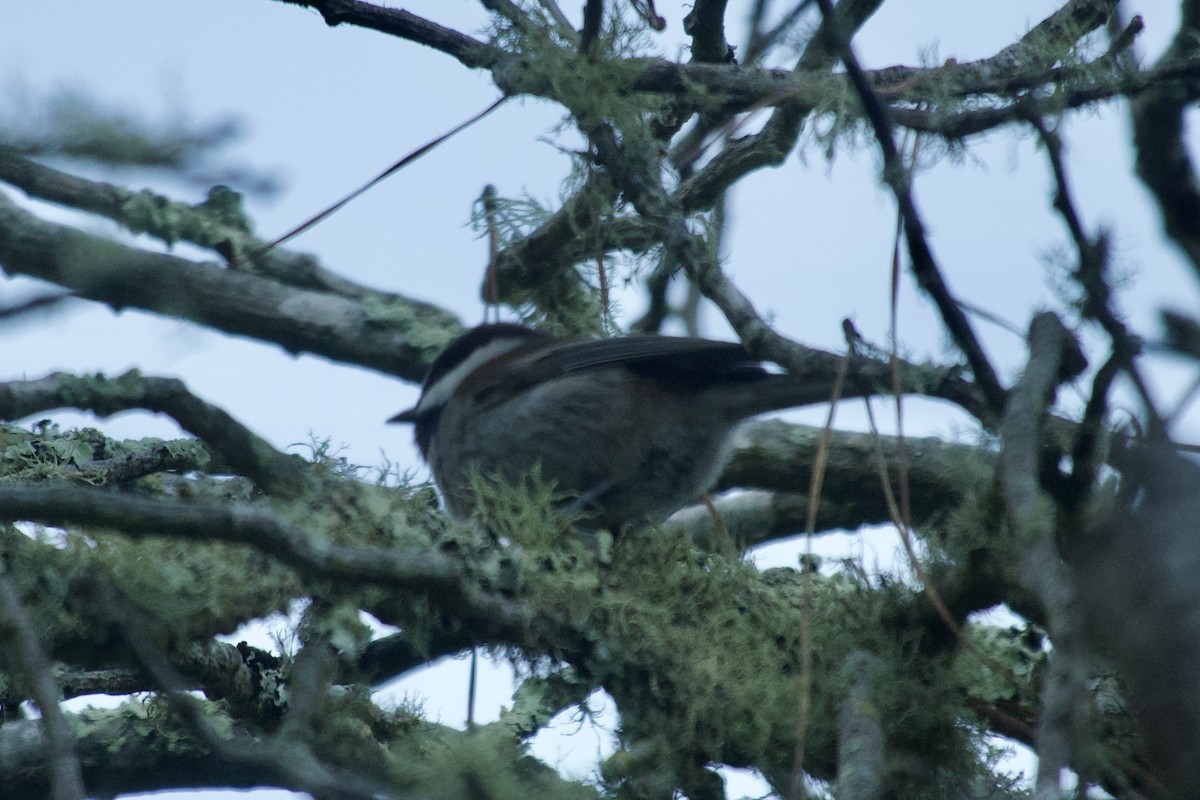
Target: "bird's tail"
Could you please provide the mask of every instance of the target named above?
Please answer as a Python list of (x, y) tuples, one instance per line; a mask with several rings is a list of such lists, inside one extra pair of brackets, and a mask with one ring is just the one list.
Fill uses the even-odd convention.
[[(737, 387), (733, 408), (736, 418), (747, 418), (768, 412), (828, 402), (831, 400), (835, 377), (831, 374), (811, 375), (785, 374), (767, 374), (757, 381)], [(852, 382), (847, 382), (843, 387), (843, 396), (856, 396), (860, 393), (853, 390)]]

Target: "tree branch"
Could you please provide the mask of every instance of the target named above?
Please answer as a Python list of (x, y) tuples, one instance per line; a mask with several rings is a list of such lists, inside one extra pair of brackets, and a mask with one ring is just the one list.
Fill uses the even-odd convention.
[(1058, 791), (1060, 770), (1068, 767), (1080, 721), (1079, 699), (1083, 691), (1079, 660), (1077, 624), (1073, 618), (1074, 582), (1058, 554), (1055, 532), (1056, 517), (1053, 503), (1041, 487), (1041, 457), (1044, 445), (1041, 434), (1048, 409), (1058, 385), (1079, 366), (1083, 354), (1057, 316), (1045, 311), (1035, 316), (1029, 325), (1029, 362), (1009, 399), (1002, 424), (1001, 480), (1008, 513), (1016, 532), (1026, 547), (1021, 570), (1046, 610), (1054, 647), (1051, 667), (1045, 675), (1037, 731), (1038, 772), (1036, 785), (1039, 794), (1050, 796)]
[(1066, 549), (1071, 566), (1076, 569), (1080, 611), (1086, 624), (1083, 630), (1095, 651), (1115, 664), (1128, 693), (1145, 749), (1166, 787), (1159, 784), (1150, 770), (1130, 771), (1133, 786), (1145, 785), (1152, 797), (1171, 798), (1187, 796), (1200, 782), (1200, 762), (1194, 756), (1200, 746), (1200, 701), (1194, 689), (1200, 664), (1200, 585), (1193, 579), (1200, 566), (1200, 550), (1196, 546), (1196, 519), (1200, 518), (1200, 470), (1192, 459), (1179, 454), (1164, 442), (1140, 442), (1114, 447), (1113, 463), (1121, 472), (1129, 502), (1120, 501), (1118, 509), (1094, 520)]
[(475, 642), (474, 637), (466, 630), (438, 627), (415, 644), (410, 634), (398, 633), (372, 641), (366, 647), (356, 666), (357, 677), (374, 686), (381, 684), (403, 673), (445, 657), (469, 649)]
[(1141, 342), (1118, 316), (1113, 307), (1112, 289), (1108, 275), (1108, 239), (1103, 231), (1093, 237), (1087, 234), (1072, 195), (1062, 155), (1062, 143), (1056, 132), (1046, 127), (1040, 119), (1034, 118), (1031, 123), (1037, 131), (1046, 150), (1056, 187), (1053, 204), (1066, 225), (1078, 254), (1078, 265), (1071, 275), (1083, 291), (1081, 310), (1083, 317), (1097, 322), (1109, 336), (1113, 353), (1139, 394), (1153, 435), (1165, 434), (1165, 423), (1157, 410), (1155, 401), (1136, 361), (1141, 349)]
[[(881, 450), (888, 463), (894, 463), (902, 446), (910, 463), (909, 474), (913, 499), (913, 525), (919, 528), (925, 520), (957, 505), (968, 491), (981, 490), (994, 468), (994, 454), (977, 446), (951, 443), (932, 437), (900, 440), (896, 437), (833, 430), (826, 462), (821, 513), (838, 516), (829, 526), (851, 528), (890, 521), (884, 497), (878, 490), (877, 452)], [(775, 419), (750, 422), (738, 431), (732, 458), (718, 480), (717, 491), (733, 488), (760, 489), (789, 492), (809, 485), (822, 429)], [(857, 521), (849, 516), (858, 513)]]
[(1002, 414), (1006, 400), (1006, 394), (965, 313), (951, 294), (929, 247), (922, 222), (910, 189), (909, 176), (894, 142), (892, 128), (887, 112), (858, 63), (849, 43), (833, 21), (837, 19), (830, 0), (817, 0), (824, 17), (831, 27), (830, 32), (838, 53), (859, 96), (873, 129), (883, 157), (883, 177), (892, 189), (897, 201), (914, 273), (919, 286), (932, 298), (940, 313), (947, 330), (965, 356), (972, 369), (977, 383), (993, 415)]
[[(112, 457), (68, 465), (68, 470), (78, 474), (93, 485), (113, 485), (129, 483), (150, 475), (166, 472), (179, 472), (206, 471), (212, 473), (220, 473), (222, 469), (233, 468), (218, 461), (215, 465), (212, 453), (198, 440), (185, 439), (167, 442), (147, 441), (141, 450)], [(3, 405), (4, 384), (0, 384), (0, 406)]]
[[(691, 211), (711, 208), (729, 187), (742, 177), (761, 168), (779, 165), (795, 145), (803, 120), (821, 101), (823, 90), (828, 90), (831, 78), (825, 73), (835, 62), (824, 44), (823, 27), (809, 41), (792, 71), (775, 70), (759, 71), (779, 80), (774, 86), (767, 86), (765, 94), (739, 108), (735, 91), (721, 94), (722, 106), (714, 119), (729, 119), (735, 111), (768, 106), (778, 106), (759, 132), (730, 142), (705, 168), (686, 179), (676, 192), (676, 198), (682, 207)], [(677, 167), (692, 162), (701, 155), (701, 145), (713, 127), (712, 121), (699, 125), (672, 148), (670, 159)], [(881, 6), (882, 0), (846, 0), (839, 4), (838, 13), (847, 30), (857, 30)], [(720, 65), (721, 75), (737, 74), (734, 65)], [(689, 66), (701, 71), (706, 65), (694, 64)], [(683, 81), (684, 86), (690, 85), (690, 79)]]
[[(202, 689), (209, 699), (227, 701), (231, 716), (260, 725), (274, 724), (275, 720), (265, 720), (264, 709), (273, 705), (276, 716), (283, 701), (279, 688), (282, 661), (279, 657), (241, 642), (237, 646), (210, 639), (195, 642), (170, 655), (174, 667), (190, 679), (187, 689)], [(135, 667), (115, 666), (95, 669), (59, 668), (54, 673), (61, 687), (64, 699), (94, 694), (127, 695), (155, 690), (157, 686), (149, 675)]]
[[(292, 353), (308, 352), (338, 361), (356, 364), (418, 382), (442, 345), (462, 329), (451, 315), (431, 305), (396, 297), (387, 306), (354, 302), (335, 295), (293, 288), (269, 279), (134, 248), (40, 219), (0, 195), (0, 264), (10, 274), (26, 274), (72, 289), (79, 295), (117, 308), (134, 307), (186, 320), (227, 332), (276, 343)], [(432, 332), (444, 331), (444, 340)]]
[(104, 591), (100, 600), (110, 621), (115, 624), (144, 671), (151, 675), (169, 705), (188, 726), (201, 743), (216, 753), (226, 762), (252, 764), (266, 773), (280, 776), (287, 787), (338, 800), (372, 800), (384, 794), (384, 783), (362, 773), (362, 763), (354, 773), (319, 759), (303, 738), (286, 736), (281, 733), (268, 737), (253, 737), (237, 729), (221, 731), (214, 725), (202, 703), (188, 694), (189, 684), (175, 669), (152, 636), (153, 627), (131, 603), (114, 592)]
[(296, 458), (278, 451), (222, 410), (196, 397), (177, 379), (146, 377), (132, 371), (111, 380), (98, 375), (86, 379), (59, 372), (38, 380), (0, 383), (0, 419), (13, 421), (51, 409), (67, 407), (90, 411), (104, 417), (127, 410), (140, 409), (169, 415), (186, 430), (199, 438), (230, 467), (252, 480), (266, 493), (295, 498), (302, 490), (303, 472)]
[(419, 43), (450, 55), (469, 68), (490, 68), (504, 58), (504, 50), (482, 42), (401, 9), (390, 8), (356, 0), (276, 0), (283, 3), (311, 8), (319, 12), (329, 26), (348, 24), (373, 30)]
[(4, 569), (0, 568), (0, 630), (6, 627), (11, 629), (11, 637), (15, 652), (23, 669), (23, 680), (31, 689), (30, 695), (35, 702), (41, 715), (41, 722), (51, 756), (51, 797), (55, 800), (83, 800), (85, 793), (73, 732), (59, 705), (62, 691), (52, 675), (50, 662), (33, 625)]
[[(1200, 182), (1185, 139), (1185, 113), (1196, 100), (1197, 90), (1194, 82), (1158, 85), (1138, 98), (1131, 107), (1137, 174), (1157, 200), (1166, 233), (1173, 239), (1191, 262), (1194, 271), (1200, 276)], [(1170, 46), (1157, 65), (1156, 69), (1173, 67), (1196, 59), (1200, 52), (1200, 6), (1193, 2), (1183, 2), (1181, 24)]]
[[(83, 719), (73, 714), (72, 721), (77, 730), (77, 748), (83, 767), (84, 780), (96, 796), (190, 788), (252, 788), (270, 784), (274, 776), (248, 764), (229, 764), (214, 753), (179, 746), (177, 731), (146, 731), (144, 706), (139, 703), (137, 711), (110, 712)], [(19, 800), (47, 796), (49, 782), (47, 772), (53, 768), (51, 746), (42, 733), (39, 721), (14, 720), (0, 727), (0, 759), (6, 766), (6, 780), (0, 783), (0, 800)]]
[(78, 524), (115, 529), (131, 537), (163, 536), (202, 541), (221, 541), (248, 544), (313, 577), (357, 583), (365, 581), (405, 590), (431, 593), (443, 607), (487, 630), (524, 630), (529, 622), (525, 613), (515, 605), (471, 586), (459, 562), (440, 554), (413, 547), (397, 548), (340, 545), (311, 535), (285, 521), (264, 506), (244, 504), (190, 503), (168, 498), (141, 496), (79, 486), (29, 485), (0, 485), (0, 519), (32, 521), (50, 525)]
[[(181, 203), (149, 190), (133, 191), (102, 181), (94, 181), (54, 169), (23, 157), (15, 149), (0, 145), (0, 180), (20, 189), (29, 196), (111, 219), (133, 233), (145, 233), (169, 245), (184, 240), (215, 252), (232, 263), (242, 254), (264, 250), (265, 243), (250, 233), (248, 221), (241, 215), (240, 204), (214, 190), (208, 199), (196, 205)], [(310, 255), (274, 248), (255, 260), (252, 272), (294, 287), (329, 292), (354, 300), (383, 304), (405, 301), (397, 296), (357, 284), (323, 267)], [(227, 208), (231, 204), (238, 207), (233, 211)]]
[(838, 767), (837, 796), (843, 800), (881, 800), (886, 796), (887, 776), (886, 741), (880, 716), (881, 710), (871, 696), (876, 682), (881, 679), (882, 660), (866, 651), (856, 650), (848, 655), (842, 669), (843, 677), (848, 688), (839, 708), (838, 745), (839, 763)]
[(732, 49), (725, 39), (724, 17), (728, 0), (698, 0), (684, 19), (684, 30), (692, 39), (692, 48), (693, 59), (698, 62), (725, 63), (734, 61)]

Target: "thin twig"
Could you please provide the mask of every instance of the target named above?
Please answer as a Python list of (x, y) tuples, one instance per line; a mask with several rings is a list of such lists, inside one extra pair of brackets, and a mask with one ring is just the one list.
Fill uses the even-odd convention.
[[(906, 556), (926, 598), (938, 616), (963, 647), (973, 654), (983, 665), (998, 675), (1010, 676), (1011, 671), (997, 660), (984, 653), (964, 636), (961, 625), (926, 572), (914, 543), (907, 441), (903, 432), (903, 414), (899, 389), (899, 370), (892, 371), (898, 430), (893, 440), (900, 490), (899, 503), (889, 475), (887, 455), (883, 451), (883, 439), (876, 422), (869, 396), (863, 397), (877, 470), (890, 521), (899, 533)], [(891, 357), (893, 364), (897, 364), (898, 318), (896, 306), (896, 281), (893, 277), (891, 337)], [(850, 322), (846, 320), (847, 340), (851, 354), (857, 357), (862, 341)], [(898, 253), (899, 239), (897, 235), (893, 256), (893, 276), (898, 275)]]
[(508, 99), (508, 95), (503, 95), (487, 107), (448, 131), (438, 136), (409, 153), (358, 188), (280, 236), (247, 255), (245, 260), (253, 262), (265, 255), (276, 247), (289, 241), (322, 221), (393, 174), (420, 158), (454, 136), (487, 116), (499, 107)]
[(948, 288), (928, 244), (923, 224), (910, 189), (908, 177), (893, 138), (892, 127), (887, 111), (865, 75), (849, 43), (841, 33), (831, 0), (817, 0), (836, 49), (857, 92), (873, 129), (883, 158), (883, 178), (893, 190), (902, 218), (913, 271), (919, 286), (932, 298), (940, 313), (947, 330), (967, 359), (977, 383), (994, 415), (1002, 414), (1005, 405), (1006, 394), (969, 321)]
[(1167, 427), (1136, 361), (1141, 349), (1140, 339), (1132, 333), (1114, 310), (1111, 284), (1107, 276), (1108, 258), (1107, 237), (1102, 232), (1093, 238), (1087, 234), (1073, 198), (1062, 154), (1062, 143), (1056, 132), (1047, 127), (1041, 118), (1034, 116), (1028, 120), (1039, 135), (1051, 166), (1056, 186), (1053, 205), (1063, 219), (1075, 245), (1078, 256), (1078, 266), (1072, 275), (1083, 291), (1082, 314), (1098, 323), (1109, 337), (1114, 354), (1121, 358), (1122, 368), (1133, 384), (1144, 406), (1151, 435), (1165, 436)]
[[(788, 796), (793, 800), (802, 800), (805, 795), (803, 782), (806, 738), (811, 710), (813, 667), (813, 644), (812, 623), (813, 603), (812, 570), (806, 567), (802, 572), (801, 628), (800, 635), (800, 662), (796, 732)], [(830, 393), (830, 401), (826, 421), (822, 429), (814, 461), (808, 496), (808, 511), (805, 524), (806, 538), (806, 563), (812, 563), (812, 543), (815, 532), (817, 512), (819, 506), (837, 405), (841, 398), (849, 365), (849, 355), (843, 357)]]
[(489, 184), (484, 187), (480, 200), (484, 214), (488, 246), (488, 259), (481, 293), (486, 307), (497, 307), (501, 301), (497, 263), (501, 239), (497, 217), (497, 193), (494, 185)]
[(1068, 484), (1072, 490), (1068, 495), (1082, 501), (1091, 490), (1099, 471), (1101, 461), (1096, 455), (1103, 441), (1102, 430), (1108, 411), (1108, 395), (1114, 380), (1123, 367), (1124, 359), (1114, 352), (1100, 367), (1093, 378), (1091, 392), (1075, 436), (1071, 459), (1072, 469)]
[(41, 293), (15, 303), (0, 308), (0, 324), (9, 324), (22, 321), (34, 316), (42, 316), (61, 309), (66, 302), (77, 297), (76, 293), (56, 291)]
[(422, 44), (450, 55), (469, 68), (490, 68), (503, 59), (505, 51), (494, 45), (488, 44), (398, 8), (390, 8), (358, 0), (278, 0), (282, 3), (312, 8), (321, 13), (326, 23), (331, 26), (347, 24), (378, 31)]

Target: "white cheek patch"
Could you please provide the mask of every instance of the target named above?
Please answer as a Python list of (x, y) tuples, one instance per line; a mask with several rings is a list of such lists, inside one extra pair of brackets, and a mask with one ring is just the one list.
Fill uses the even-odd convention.
[(527, 343), (528, 339), (504, 338), (490, 341), (474, 351), (459, 364), (436, 380), (422, 395), (414, 410), (418, 416), (428, 411), (445, 405), (467, 377), (484, 364), (506, 352)]

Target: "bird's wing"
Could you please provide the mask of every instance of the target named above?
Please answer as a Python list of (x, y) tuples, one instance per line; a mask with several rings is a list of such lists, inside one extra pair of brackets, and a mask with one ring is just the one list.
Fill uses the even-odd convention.
[(650, 336), (646, 335), (596, 340), (582, 340), (564, 345), (536, 359), (536, 370), (544, 375), (560, 374), (617, 365), (624, 366), (633, 371), (681, 382), (702, 384), (751, 378), (765, 374), (758, 362), (751, 358), (743, 346), (737, 343), (693, 338)]

